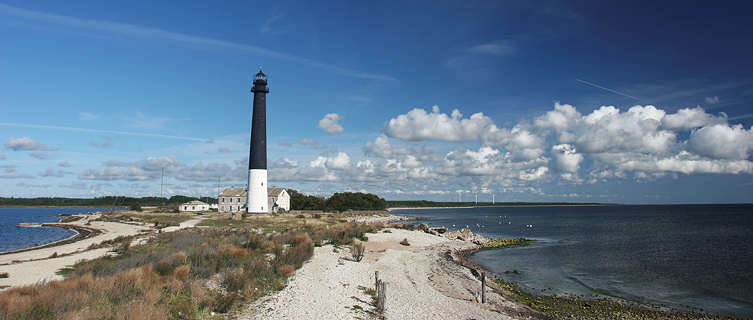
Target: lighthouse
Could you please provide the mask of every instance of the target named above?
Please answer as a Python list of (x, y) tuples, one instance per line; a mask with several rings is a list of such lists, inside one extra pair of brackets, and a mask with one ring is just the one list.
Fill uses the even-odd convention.
[(247, 213), (268, 213), (267, 176), (266, 134), (266, 96), (269, 91), (267, 87), (267, 78), (260, 68), (255, 77), (251, 91), (253, 94), (253, 100), (252, 123), (250, 145), (249, 167), (247, 201)]

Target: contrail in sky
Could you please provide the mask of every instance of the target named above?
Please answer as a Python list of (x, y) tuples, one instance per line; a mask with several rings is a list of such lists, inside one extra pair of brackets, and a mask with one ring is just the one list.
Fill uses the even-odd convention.
[(583, 80), (576, 78), (575, 79), (575, 80), (584, 84), (597, 88), (611, 92), (619, 95), (637, 100), (643, 100), (639, 98), (625, 93), (621, 92), (605, 87), (596, 84)]
[(53, 14), (10, 6), (0, 3), (0, 12), (10, 15), (57, 25), (80, 28), (97, 31), (134, 37), (166, 40), (180, 43), (217, 48), (221, 48), (250, 53), (260, 56), (289, 61), (314, 67), (345, 76), (364, 79), (393, 81), (398, 80), (388, 75), (370, 73), (336, 66), (307, 58), (268, 49), (252, 45), (206, 37), (197, 36), (160, 29), (110, 21), (85, 19), (69, 16)]
[(169, 135), (135, 132), (108, 130), (84, 128), (59, 126), (31, 124), (18, 123), (4, 122), (0, 122), (0, 126), (13, 127), (44, 129), (58, 130), (79, 132), (96, 133), (120, 135), (138, 136), (147, 137), (171, 139), (183, 140), (201, 142), (209, 143), (217, 140), (192, 137)]

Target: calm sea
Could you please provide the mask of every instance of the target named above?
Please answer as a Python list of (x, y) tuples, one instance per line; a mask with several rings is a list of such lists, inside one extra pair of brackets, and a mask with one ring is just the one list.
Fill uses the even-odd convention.
[(62, 218), (56, 215), (63, 213), (68, 214), (85, 213), (102, 211), (117, 210), (110, 208), (106, 209), (90, 208), (0, 208), (0, 252), (15, 250), (41, 245), (67, 238), (75, 234), (75, 232), (65, 229), (53, 227), (29, 228), (19, 228), (15, 226), (22, 222), (56, 222)]
[[(604, 206), (485, 207), (461, 209), (398, 210), (393, 213), (423, 217), (429, 220), (419, 222), (456, 229), (468, 226), (475, 232), (494, 237), (524, 237), (538, 240), (529, 247), (482, 251), (473, 256), (474, 261), (531, 292), (537, 294), (612, 296), (643, 303), (661, 304), (680, 309), (699, 308), (712, 313), (753, 317), (753, 205), (679, 205), (629, 206)], [(518, 269), (520, 274), (503, 274)]]

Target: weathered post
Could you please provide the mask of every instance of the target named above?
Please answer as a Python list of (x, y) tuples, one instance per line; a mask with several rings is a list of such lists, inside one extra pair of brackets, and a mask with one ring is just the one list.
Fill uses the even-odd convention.
[(379, 289), (379, 271), (375, 271), (375, 290), (378, 297)]
[(486, 274), (485, 272), (482, 272), (481, 277), (481, 292), (482, 304), (485, 304), (486, 302), (485, 290)]
[(382, 302), (379, 309), (383, 312), (384, 312), (384, 308), (386, 307), (387, 303), (387, 282), (385, 281), (380, 281), (379, 284), (381, 284), (381, 287), (378, 292), (382, 294)]

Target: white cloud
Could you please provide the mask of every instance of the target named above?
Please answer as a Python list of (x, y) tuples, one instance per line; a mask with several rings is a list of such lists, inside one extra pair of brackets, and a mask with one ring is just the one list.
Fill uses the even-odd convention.
[(227, 147), (219, 147), (217, 151), (221, 153), (229, 153), (232, 151)]
[(73, 165), (70, 162), (66, 161), (63, 161), (58, 163), (58, 165), (61, 167), (70, 167)]
[(455, 142), (465, 141), (478, 139), (479, 135), (489, 126), (494, 122), (482, 113), (475, 113), (465, 120), (459, 110), (454, 109), (450, 115), (441, 113), (438, 106), (434, 106), (429, 114), (425, 109), (416, 108), (410, 111), (406, 114), (400, 115), (390, 120), (385, 130), (386, 134), (391, 137), (410, 141), (439, 140)]
[(716, 104), (720, 102), (720, 100), (718, 96), (710, 96), (712, 97), (707, 97), (705, 98), (705, 102), (709, 104)]
[(340, 134), (344, 131), (343, 127), (338, 123), (341, 118), (337, 113), (329, 113), (324, 116), (318, 123), (318, 128), (329, 134)]
[(14, 138), (12, 137), (5, 141), (4, 145), (5, 147), (14, 151), (52, 151), (57, 149), (48, 147), (34, 139), (28, 137)]
[(701, 128), (692, 132), (688, 141), (690, 150), (700, 155), (718, 159), (724, 159), (743, 160), (748, 158), (753, 147), (753, 128), (746, 130), (740, 124), (731, 126), (724, 124), (716, 124)]
[(623, 112), (612, 106), (604, 106), (585, 116), (581, 116), (570, 106), (564, 105), (536, 119), (535, 123), (542, 128), (551, 128), (557, 133), (559, 142), (573, 144), (584, 153), (617, 152), (624, 151), (662, 153), (670, 152), (676, 143), (676, 134), (669, 130), (661, 130), (660, 125), (665, 112), (652, 106), (634, 106)]
[(686, 108), (678, 110), (676, 113), (664, 116), (661, 121), (662, 127), (675, 130), (678, 129), (691, 129), (713, 124), (727, 123), (727, 116), (723, 113), (719, 116), (714, 116), (705, 112), (700, 106), (695, 108)]
[(555, 159), (555, 167), (559, 170), (565, 172), (577, 172), (580, 164), (583, 160), (583, 155), (577, 153), (575, 148), (571, 145), (567, 144), (560, 144), (552, 147), (552, 153)]
[(311, 167), (315, 167), (333, 169), (347, 169), (350, 165), (350, 158), (347, 154), (343, 152), (339, 152), (335, 157), (326, 157), (320, 156), (310, 162), (309, 165)]

